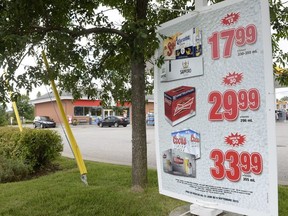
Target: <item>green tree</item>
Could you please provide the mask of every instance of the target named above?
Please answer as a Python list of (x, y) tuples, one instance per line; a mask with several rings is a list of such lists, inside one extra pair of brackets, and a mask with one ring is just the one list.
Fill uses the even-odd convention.
[[(34, 109), (33, 105), (30, 104), (30, 99), (28, 95), (20, 95), (16, 100), (17, 109), (19, 114), (19, 116), (26, 118), (24, 119), (32, 120), (34, 117)], [(13, 116), (15, 120), (15, 113)]]
[[(270, 18), (272, 29), (272, 42), (273, 56), (274, 64), (273, 62), (275, 76), (276, 78), (282, 86), (288, 86), (288, 64), (287, 66), (288, 58), (288, 53), (283, 51), (279, 45), (280, 40), (287, 40), (288, 36), (288, 7), (282, 4), (283, 1), (279, 0), (269, 0), (270, 4)], [(277, 70), (277, 67), (281, 68), (283, 70)], [(287, 5), (287, 0), (286, 3)]]
[(4, 126), (8, 124), (7, 114), (4, 107), (1, 105), (0, 106), (0, 126)]
[(288, 96), (285, 96), (281, 98), (280, 101), (288, 101)]
[[(6, 78), (10, 81), (17, 81), (12, 87), (17, 92), (21, 88), (25, 88), (29, 91), (43, 83), (47, 84), (49, 79), (56, 79), (60, 89), (71, 92), (76, 99), (84, 94), (90, 97), (97, 97), (99, 88), (103, 89), (100, 98), (108, 100), (112, 95), (115, 101), (132, 101), (132, 185), (134, 189), (142, 190), (147, 182), (147, 155), (145, 117), (145, 93), (151, 93), (153, 85), (147, 78), (151, 74), (145, 70), (145, 62), (151, 59), (159, 42), (156, 36), (156, 29), (159, 24), (184, 14), (178, 11), (185, 10), (186, 0), (159, 0), (155, 3), (151, 0), (89, 0), (85, 1), (77, 0), (68, 0), (64, 1), (54, 0), (40, 0), (36, 1), (26, 0), (6, 0), (0, 2), (0, 64), (9, 67)], [(36, 67), (27, 67), (25, 73), (16, 76), (15, 71), (25, 55), (32, 55), (38, 60)], [(43, 61), (40, 54), (42, 49), (46, 50), (51, 63), (51, 70), (48, 74), (42, 71)], [(0, 80), (0, 98), (6, 99), (7, 87), (2, 76)], [(106, 14), (107, 10), (113, 10), (114, 15), (119, 13), (124, 20), (111, 21)], [(177, 11), (159, 10), (159, 4), (165, 8), (177, 9)], [(280, 7), (271, 7), (272, 11)], [(194, 4), (190, 9), (194, 10)], [(220, 2), (216, 0), (212, 3)], [(103, 8), (103, 5), (109, 8)]]

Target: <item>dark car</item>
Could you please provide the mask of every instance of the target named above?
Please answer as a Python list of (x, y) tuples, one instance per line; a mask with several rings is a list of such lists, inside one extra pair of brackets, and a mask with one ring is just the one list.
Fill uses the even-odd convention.
[(103, 127), (105, 126), (112, 127), (110, 126), (119, 127), (119, 125), (123, 125), (121, 126), (125, 127), (130, 123), (128, 119), (128, 118), (120, 116), (108, 116), (101, 120), (97, 123), (99, 125), (97, 126)]
[(54, 128), (56, 127), (56, 123), (48, 116), (36, 116), (33, 121), (34, 128), (40, 127), (41, 128)]

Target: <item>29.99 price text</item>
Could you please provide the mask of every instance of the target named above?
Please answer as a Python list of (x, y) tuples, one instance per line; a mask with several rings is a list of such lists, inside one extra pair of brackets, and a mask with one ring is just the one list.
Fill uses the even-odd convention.
[(249, 109), (253, 111), (257, 110), (260, 106), (260, 94), (258, 90), (254, 88), (248, 90), (242, 89), (237, 92), (234, 90), (230, 89), (226, 91), (222, 94), (221, 92), (217, 91), (213, 91), (209, 94), (208, 98), (208, 102), (213, 104), (209, 112), (208, 120), (212, 121), (223, 121), (221, 120), (233, 121), (237, 119), (239, 115), (240, 110), (244, 111)]

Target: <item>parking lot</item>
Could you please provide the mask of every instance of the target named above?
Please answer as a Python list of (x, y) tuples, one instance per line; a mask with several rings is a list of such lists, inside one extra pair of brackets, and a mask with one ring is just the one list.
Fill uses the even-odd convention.
[[(71, 126), (74, 135), (83, 157), (86, 160), (97, 161), (118, 164), (131, 165), (132, 157), (132, 147), (131, 140), (132, 134), (131, 125), (129, 125), (125, 128), (121, 126), (117, 128), (112, 127), (110, 128), (100, 128), (95, 125), (78, 125), (76, 126)], [(278, 180), (279, 184), (288, 185), (288, 122), (276, 122), (276, 137), (277, 149), (278, 171)], [(148, 165), (151, 168), (156, 168), (156, 160), (154, 136), (154, 126), (147, 126), (147, 143)], [(73, 157), (72, 152), (64, 135), (63, 129), (59, 125), (56, 129), (63, 136), (64, 148), (63, 155), (69, 157)]]
[[(76, 126), (71, 126), (74, 135), (81, 152), (84, 159), (88, 160), (104, 162), (118, 164), (131, 165), (132, 157), (132, 146), (131, 142), (132, 134), (131, 125), (129, 125), (125, 128), (121, 126), (117, 127), (107, 127), (101, 128), (95, 125), (78, 125)], [(155, 142), (154, 141), (154, 126), (147, 126), (147, 146), (148, 162), (148, 166), (152, 168), (156, 168)], [(58, 125), (57, 129), (63, 138), (64, 145), (63, 156), (73, 157), (72, 152), (65, 137), (62, 129)]]

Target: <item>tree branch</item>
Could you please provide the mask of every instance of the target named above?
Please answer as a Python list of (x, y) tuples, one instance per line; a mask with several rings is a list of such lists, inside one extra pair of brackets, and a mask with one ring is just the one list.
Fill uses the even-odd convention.
[(66, 33), (72, 36), (73, 37), (77, 37), (85, 35), (94, 34), (106, 34), (104, 33), (111, 34), (116, 34), (124, 38), (127, 38), (128, 36), (129, 35), (120, 30), (115, 29), (107, 28), (102, 27), (102, 28), (97, 27), (79, 30), (71, 30), (66, 28), (60, 27), (46, 27), (36, 26), (32, 26), (30, 32), (31, 33), (35, 32), (40, 33), (45, 33), (52, 32), (56, 31)]

